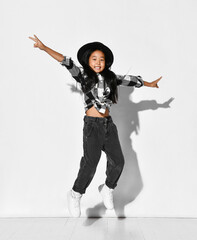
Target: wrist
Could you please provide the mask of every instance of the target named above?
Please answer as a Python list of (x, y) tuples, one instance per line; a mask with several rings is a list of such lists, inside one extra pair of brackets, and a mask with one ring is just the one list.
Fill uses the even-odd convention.
[(44, 45), (43, 46), (41, 50), (45, 50), (43, 51), (47, 52), (47, 49), (48, 47)]
[(150, 87), (150, 83), (148, 82), (144, 81), (144, 86)]

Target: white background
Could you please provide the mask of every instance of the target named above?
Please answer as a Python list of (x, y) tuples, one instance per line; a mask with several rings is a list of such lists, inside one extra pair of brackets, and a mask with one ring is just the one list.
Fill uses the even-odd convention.
[(77, 64), (76, 52), (83, 44), (93, 41), (101, 41), (112, 49), (115, 59), (112, 69), (115, 73), (126, 74), (130, 68), (129, 74), (142, 76), (144, 80), (151, 81), (163, 76), (158, 89), (145, 87), (139, 88), (119, 87), (119, 103), (112, 106), (111, 115), (118, 128), (121, 143), (126, 162), (125, 167), (118, 186), (114, 192), (115, 212), (106, 212), (101, 201), (97, 188), (105, 179), (106, 158), (103, 153), (94, 178), (82, 199), (82, 216), (142, 216), (197, 217), (197, 177), (196, 173), (197, 163), (196, 140), (197, 136), (196, 119), (197, 112), (196, 103), (196, 63), (197, 21), (196, 12), (197, 2), (193, 0), (167, 0), (161, 1), (151, 0), (114, 1), (110, 0), (90, 1), (92, 0), (76, 1), (61, 0), (7, 1), (3, 0), (0, 7), (1, 27), (0, 61), (1, 66), (0, 77), (0, 217), (23, 216), (68, 216), (66, 194), (73, 184), (78, 172), (80, 160), (83, 153), (82, 142), (82, 133), (84, 112), (82, 98), (75, 81), (67, 70), (45, 52), (33, 47), (34, 42), (27, 37), (35, 35), (47, 46), (65, 55), (71, 56)]

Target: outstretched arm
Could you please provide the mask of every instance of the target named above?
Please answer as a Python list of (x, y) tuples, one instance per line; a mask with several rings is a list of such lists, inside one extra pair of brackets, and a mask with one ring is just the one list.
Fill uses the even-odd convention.
[(36, 35), (35, 34), (33, 39), (33, 37), (28, 37), (31, 39), (35, 42), (34, 45), (35, 48), (40, 48), (38, 49), (43, 50), (55, 59), (60, 62), (62, 62), (64, 58), (65, 57), (61, 54), (53, 50), (46, 46), (40, 41)]
[(64, 55), (57, 52), (46, 46), (40, 41), (36, 35), (35, 34), (33, 39), (33, 37), (28, 37), (31, 39), (35, 42), (34, 45), (35, 48), (40, 48), (38, 49), (43, 50), (56, 60), (63, 66), (64, 66), (68, 69), (72, 76), (77, 82), (81, 82), (82, 81), (82, 77), (81, 72), (82, 71), (73, 61), (70, 57)]
[(154, 81), (150, 82), (144, 81), (141, 76), (126, 75), (122, 76), (124, 75), (116, 75), (117, 79), (117, 85), (128, 86), (134, 86), (138, 88), (143, 87), (141, 86), (154, 87), (159, 88), (158, 84), (157, 84), (160, 80), (162, 77), (162, 76)]

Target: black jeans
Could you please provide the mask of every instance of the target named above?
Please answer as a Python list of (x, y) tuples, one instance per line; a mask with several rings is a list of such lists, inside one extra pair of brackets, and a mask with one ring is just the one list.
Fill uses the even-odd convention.
[(83, 148), (84, 154), (82, 158), (81, 157), (80, 167), (77, 178), (74, 183), (73, 190), (82, 194), (84, 194), (87, 188), (91, 182), (96, 171), (97, 165), (100, 159), (101, 151), (103, 151), (106, 153), (107, 161), (106, 177), (107, 176), (105, 183), (108, 187), (114, 189), (117, 185), (117, 183), (122, 172), (124, 164), (124, 158), (119, 140), (117, 127), (113, 122), (112, 117), (110, 116), (102, 118), (103, 117), (93, 117), (85, 115), (83, 121), (84, 119), (83, 136)]

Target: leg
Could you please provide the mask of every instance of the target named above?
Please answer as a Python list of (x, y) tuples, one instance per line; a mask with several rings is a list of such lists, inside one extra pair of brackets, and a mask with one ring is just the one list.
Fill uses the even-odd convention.
[(105, 184), (110, 188), (114, 189), (116, 187), (124, 166), (124, 158), (119, 140), (117, 127), (116, 126), (113, 122), (110, 122), (108, 126), (108, 133), (103, 150), (105, 151), (107, 158), (107, 165), (106, 174), (107, 176)]
[(82, 158), (81, 157), (80, 167), (77, 178), (73, 186), (73, 190), (82, 194), (85, 193), (86, 189), (89, 185), (91, 182), (96, 171), (97, 166), (100, 159), (101, 153), (101, 146), (99, 142), (98, 136), (99, 137), (97, 129), (96, 122), (90, 121), (89, 122), (88, 120), (84, 122), (83, 135), (83, 144), (84, 154)]

